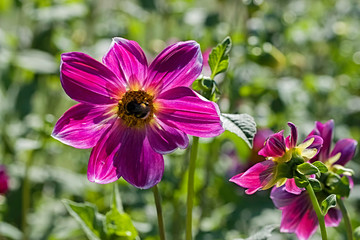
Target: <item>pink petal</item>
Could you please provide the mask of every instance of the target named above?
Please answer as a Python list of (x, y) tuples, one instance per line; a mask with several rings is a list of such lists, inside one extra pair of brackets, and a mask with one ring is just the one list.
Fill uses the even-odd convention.
[(165, 49), (154, 59), (149, 68), (149, 76), (146, 84), (146, 88), (154, 89), (157, 92), (161, 91), (162, 92), (169, 90), (175, 87), (184, 86), (189, 87), (199, 75), (201, 73), (203, 60), (199, 44), (194, 41), (188, 41), (184, 42), (179, 42), (170, 46)]
[(118, 37), (112, 39), (113, 40), (109, 50), (103, 58), (103, 63), (111, 69), (121, 80), (123, 85), (125, 85), (127, 80), (130, 87), (134, 86), (142, 86), (147, 75), (147, 70), (148, 66), (146, 57), (143, 51), (137, 42)]
[(330, 149), (333, 136), (334, 122), (333, 120), (330, 120), (323, 124), (322, 123), (317, 121), (315, 124), (315, 128), (314, 129), (309, 135), (316, 135), (320, 136), (323, 140), (323, 145), (318, 155), (313, 158), (311, 162), (319, 160), (322, 161), (326, 161), (329, 157)]
[(342, 214), (340, 210), (336, 208), (330, 208), (325, 216), (324, 221), (325, 219), (325, 225), (328, 227), (337, 227), (340, 223), (342, 218)]
[(284, 155), (286, 151), (285, 138), (284, 140), (283, 134), (283, 130), (270, 136), (266, 142), (264, 147), (260, 150), (258, 154), (263, 156), (266, 157), (280, 157)]
[(270, 197), (272, 200), (277, 209), (282, 209), (288, 206), (293, 202), (296, 200), (296, 195), (293, 194), (287, 191), (286, 190), (284, 186), (280, 187), (273, 187)]
[(344, 166), (352, 159), (355, 153), (357, 145), (357, 141), (353, 139), (340, 139), (335, 145), (333, 150), (330, 155), (330, 157), (334, 156), (339, 153), (341, 153), (340, 158), (339, 160), (334, 163), (337, 164)]
[(115, 166), (116, 163), (120, 161), (121, 155), (118, 154), (118, 151), (124, 140), (124, 134), (127, 130), (122, 124), (119, 119), (113, 123), (113, 125), (106, 130), (101, 137), (99, 141), (93, 149), (91, 153), (89, 161), (88, 166), (87, 176), (89, 181), (97, 183), (104, 184), (116, 181), (121, 175), (120, 175)]
[(303, 190), (298, 187), (295, 182), (294, 178), (290, 178), (292, 179), (287, 179), (286, 183), (285, 184), (285, 188), (287, 192), (294, 194), (299, 195)]
[(116, 116), (113, 111), (112, 113), (110, 110), (113, 106), (96, 105), (92, 105), (80, 103), (67, 110), (64, 114), (57, 122), (51, 135), (56, 139), (66, 144), (76, 148), (90, 148), (94, 147), (102, 135), (106, 130), (113, 122)]
[(165, 92), (160, 95), (157, 100), (156, 100), (160, 107), (157, 114), (158, 118), (167, 125), (174, 127), (188, 134), (200, 137), (212, 137), (217, 136), (223, 132), (224, 130), (221, 124), (218, 107), (215, 103), (202, 99), (192, 90), (186, 87), (176, 87)]
[(127, 128), (123, 135), (122, 141), (123, 141), (118, 153), (120, 157), (120, 161), (116, 162), (118, 171), (125, 180), (130, 183), (136, 187), (144, 189), (150, 188), (159, 183), (162, 177), (164, 169), (164, 163), (162, 155), (155, 152), (150, 145), (148, 139), (145, 135), (146, 132), (141, 129), (133, 129)]
[(147, 137), (149, 138), (149, 142), (152, 148), (158, 153), (163, 154), (167, 154), (173, 151), (178, 147), (183, 149), (187, 148), (189, 141), (187, 135), (183, 132), (175, 128), (166, 125), (159, 120), (158, 119), (156, 124), (151, 124), (147, 129)]
[(65, 53), (61, 55), (60, 77), (62, 85), (66, 93), (73, 99), (79, 102), (94, 104), (112, 104), (117, 103), (121, 94), (126, 91), (124, 86), (120, 80), (116, 77), (114, 73), (101, 63), (83, 53), (75, 52)]
[(299, 223), (297, 228), (295, 232), (299, 240), (306, 240), (310, 238), (316, 231), (318, 227), (318, 223), (317, 216), (314, 210), (312, 209), (313, 208), (309, 209), (302, 215)]
[(288, 121), (288, 125), (291, 129), (291, 134), (290, 136), (286, 138), (286, 146), (290, 149), (295, 147), (297, 142), (297, 139), (298, 135), (296, 127), (293, 123), (289, 122)]
[(250, 168), (245, 172), (237, 175), (231, 178), (229, 181), (233, 182), (240, 186), (244, 188), (249, 188), (246, 191), (247, 194), (252, 194), (258, 190), (263, 188), (264, 187), (275, 177), (274, 174), (275, 169), (276, 165), (273, 161), (269, 160), (267, 160), (256, 164)]
[(253, 142), (253, 150), (257, 152), (264, 147), (265, 144), (268, 137), (274, 134), (270, 129), (258, 129), (258, 130), (254, 137)]

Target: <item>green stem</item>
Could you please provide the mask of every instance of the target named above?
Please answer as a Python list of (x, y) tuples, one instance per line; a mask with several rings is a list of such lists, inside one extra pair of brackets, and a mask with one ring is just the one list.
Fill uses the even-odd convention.
[(197, 137), (193, 137), (193, 143), (190, 154), (190, 160), (188, 174), (188, 182), (187, 203), (187, 207), (186, 228), (186, 240), (191, 240), (192, 238), (192, 211), (193, 207), (194, 189), (194, 178), (196, 162), (197, 154), (198, 150), (199, 138)]
[(165, 232), (163, 218), (162, 214), (161, 199), (157, 185), (155, 185), (152, 189), (155, 201), (156, 208), (157, 212), (158, 224), (160, 239), (161, 240), (165, 240)]
[(23, 235), (23, 240), (29, 240), (28, 233), (27, 215), (30, 204), (30, 184), (29, 175), (31, 166), (33, 161), (33, 157), (34, 151), (31, 151), (25, 165), (25, 169), (23, 182), (22, 193), (22, 208), (21, 215), (22, 217), (21, 224)]
[(343, 216), (346, 230), (347, 235), (347, 239), (349, 240), (353, 240), (353, 233), (351, 223), (348, 212), (340, 196), (337, 196), (337, 202), (339, 206)]
[(317, 199), (312, 187), (310, 183), (306, 187), (306, 189), (309, 195), (313, 206), (317, 216), (321, 232), (322, 240), (327, 240), (327, 236), (325, 224), (324, 217)]

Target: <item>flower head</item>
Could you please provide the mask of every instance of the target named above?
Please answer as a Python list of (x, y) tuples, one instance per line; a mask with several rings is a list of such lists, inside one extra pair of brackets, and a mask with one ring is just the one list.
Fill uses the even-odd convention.
[(136, 42), (120, 38), (114, 38), (112, 44), (100, 63), (84, 53), (74, 52), (62, 54), (61, 59), (61, 83), (66, 93), (79, 103), (68, 110), (57, 122), (52, 135), (64, 143), (77, 148), (93, 148), (90, 157), (87, 176), (90, 181), (103, 184), (115, 181), (121, 177), (133, 185), (140, 188), (149, 188), (161, 181), (164, 165), (162, 154), (170, 153), (177, 148), (187, 148), (189, 140), (186, 134), (202, 137), (215, 137), (224, 131), (220, 121), (218, 105), (204, 99), (193, 91), (189, 87), (201, 72), (202, 66), (202, 58), (199, 46), (195, 41), (179, 42), (166, 48), (148, 65), (144, 52)]
[[(303, 191), (299, 194), (295, 194), (288, 192), (285, 186), (278, 187), (274, 187), (271, 192), (271, 198), (275, 206), (282, 211), (282, 218), (280, 228), (280, 232), (295, 233), (300, 240), (306, 240), (310, 238), (315, 232), (318, 226), (318, 221), (316, 213), (312, 205), (312, 203), (307, 191)], [(341, 220), (342, 216), (341, 211), (336, 208), (330, 208), (325, 217), (325, 225), (328, 227), (333, 227), (338, 226)], [(321, 197), (320, 192), (318, 195)]]
[(4, 165), (0, 165), (0, 194), (4, 194), (7, 193), (7, 192), (9, 188), (9, 176), (7, 175), (7, 171), (5, 166)]
[[(265, 156), (267, 160), (256, 164), (246, 171), (231, 178), (230, 180), (242, 187), (247, 188), (246, 193), (251, 194), (259, 190), (265, 190), (270, 188), (276, 184), (280, 186), (286, 182), (286, 186), (290, 192), (299, 193), (301, 190), (297, 188), (293, 180), (291, 180), (293, 172), (292, 168), (298, 164), (308, 160), (315, 156), (322, 145), (322, 139), (318, 136), (313, 136), (306, 138), (304, 142), (296, 146), (298, 137), (297, 130), (294, 124), (288, 123), (291, 129), (291, 135), (286, 138), (283, 135), (283, 130), (270, 136), (267, 140), (264, 147), (259, 151), (259, 155)], [(285, 181), (288, 177), (290, 181)]]

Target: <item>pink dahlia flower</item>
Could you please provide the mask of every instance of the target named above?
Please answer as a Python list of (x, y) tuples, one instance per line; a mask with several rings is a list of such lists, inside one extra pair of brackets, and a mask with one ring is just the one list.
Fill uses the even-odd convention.
[[(283, 135), (283, 130), (270, 136), (266, 142), (264, 147), (259, 151), (259, 155), (266, 157), (267, 160), (256, 164), (243, 173), (241, 173), (231, 178), (230, 181), (235, 183), (244, 188), (248, 188), (244, 193), (252, 194), (259, 190), (265, 190), (271, 188), (276, 184), (280, 186), (286, 182), (286, 186), (288, 191), (299, 194), (301, 191), (295, 184), (294, 179), (285, 180), (293, 177), (288, 175), (292, 171), (287, 167), (280, 169), (280, 165), (283, 165), (288, 162), (294, 157), (300, 158), (304, 161), (307, 161), (315, 156), (322, 145), (322, 139), (318, 136), (311, 136), (305, 139), (303, 143), (297, 145), (297, 136), (298, 138), (297, 130), (294, 124), (289, 122), (288, 124), (291, 129), (291, 135), (285, 138)], [(289, 171), (287, 172), (283, 172), (284, 169)]]
[(9, 176), (7, 174), (6, 167), (4, 165), (0, 165), (0, 194), (6, 194), (9, 188)]
[[(295, 233), (299, 240), (306, 240), (310, 238), (316, 231), (318, 226), (318, 221), (316, 213), (313, 208), (311, 200), (308, 194), (305, 190), (298, 194), (294, 194), (287, 191), (284, 186), (280, 187), (274, 187), (271, 192), (271, 198), (275, 206), (282, 211), (282, 218), (280, 228), (280, 232)], [(325, 216), (325, 226), (330, 227), (338, 226), (341, 220), (342, 216), (341, 211), (335, 208), (330, 208), (328, 212)]]
[(148, 65), (144, 52), (136, 42), (120, 38), (114, 38), (112, 44), (100, 63), (84, 53), (74, 52), (62, 54), (60, 72), (61, 84), (68, 95), (79, 103), (68, 110), (56, 123), (53, 133), (53, 137), (68, 145), (78, 148), (93, 148), (89, 159), (87, 176), (90, 181), (103, 184), (115, 181), (121, 177), (138, 188), (149, 188), (157, 184), (162, 178), (164, 167), (163, 155), (171, 152), (178, 148), (187, 148), (189, 140), (186, 134), (202, 137), (213, 137), (221, 134), (224, 130), (220, 122), (218, 106), (214, 103), (206, 100), (199, 96), (189, 87), (201, 72), (202, 66), (202, 57), (199, 45), (195, 41), (179, 42), (166, 48)]

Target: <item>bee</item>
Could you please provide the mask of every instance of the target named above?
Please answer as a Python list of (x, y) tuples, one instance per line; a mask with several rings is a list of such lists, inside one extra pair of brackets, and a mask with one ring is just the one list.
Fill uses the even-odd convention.
[(136, 101), (130, 101), (126, 106), (126, 110), (128, 115), (133, 115), (137, 118), (144, 119), (148, 117), (150, 113), (151, 109), (148, 102), (145, 102), (139, 103)]

